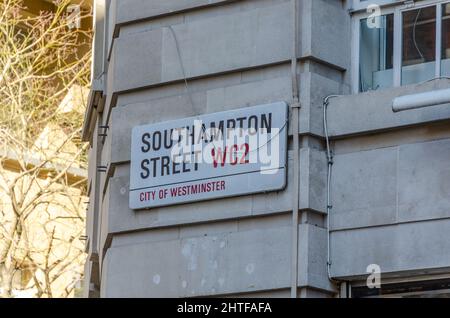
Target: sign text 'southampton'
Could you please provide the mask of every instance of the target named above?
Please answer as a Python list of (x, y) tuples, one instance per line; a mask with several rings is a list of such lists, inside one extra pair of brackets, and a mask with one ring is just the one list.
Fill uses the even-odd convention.
[(284, 101), (270, 104), (176, 120), (166, 122), (135, 127), (132, 132), (130, 188), (130, 209), (141, 209), (264, 192), (282, 190), (286, 184), (287, 128), (288, 107)]

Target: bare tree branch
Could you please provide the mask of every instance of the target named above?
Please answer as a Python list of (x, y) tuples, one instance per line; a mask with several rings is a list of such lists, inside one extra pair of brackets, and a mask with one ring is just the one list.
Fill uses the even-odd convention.
[[(54, 10), (50, 12), (39, 12), (34, 15), (24, 14), (23, 0), (2, 0), (0, 4), (0, 297), (13, 297), (17, 291), (31, 291), (35, 297), (68, 297), (72, 295), (77, 281), (81, 279), (85, 260), (84, 245), (78, 238), (84, 233), (85, 222), (86, 178), (74, 179), (73, 172), (86, 168), (87, 146), (81, 143), (80, 136), (85, 102), (76, 95), (89, 85), (92, 32), (87, 29), (70, 28), (69, 15), (66, 10), (71, 0), (54, 1)], [(72, 99), (73, 109), (61, 109), (60, 105), (70, 94), (74, 95)], [(80, 18), (88, 23), (91, 18), (91, 12), (83, 12)]]

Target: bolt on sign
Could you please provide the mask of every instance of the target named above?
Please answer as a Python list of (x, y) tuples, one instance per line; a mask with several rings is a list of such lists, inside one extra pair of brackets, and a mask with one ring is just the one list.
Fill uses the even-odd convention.
[(135, 210), (251, 194), (281, 190), (286, 187), (286, 172), (288, 105), (284, 102), (270, 104), (211, 114), (136, 127), (132, 129), (130, 192), (129, 202), (130, 208)]

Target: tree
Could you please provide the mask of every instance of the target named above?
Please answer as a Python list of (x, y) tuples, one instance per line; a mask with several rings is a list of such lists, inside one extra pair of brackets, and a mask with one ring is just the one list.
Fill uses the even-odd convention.
[[(87, 146), (81, 143), (82, 114), (90, 78), (90, 56), (91, 30), (76, 27), (75, 18), (69, 9), (71, 0), (60, 0), (48, 5), (46, 10), (30, 13), (25, 0), (1, 0), (0, 5), (0, 297), (13, 297), (16, 290), (27, 289), (34, 297), (67, 297), (72, 294), (76, 283), (81, 277), (85, 260), (84, 243), (79, 239), (84, 235), (86, 200), (86, 180), (85, 175)], [(90, 13), (82, 10), (79, 18), (82, 24), (89, 24)]]

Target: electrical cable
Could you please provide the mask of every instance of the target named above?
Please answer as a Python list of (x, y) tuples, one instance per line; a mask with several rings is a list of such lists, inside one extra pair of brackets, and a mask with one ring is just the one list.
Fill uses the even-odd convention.
[(326, 146), (327, 166), (328, 166), (327, 173), (327, 230), (327, 273), (328, 277), (331, 282), (339, 283), (341, 282), (335, 279), (331, 276), (331, 267), (332, 263), (331, 258), (331, 237), (330, 233), (331, 219), (332, 204), (331, 197), (331, 187), (332, 173), (332, 169), (334, 162), (333, 153), (331, 149), (328, 127), (327, 111), (330, 99), (338, 97), (341, 95), (329, 95), (324, 99), (323, 104), (323, 119), (325, 138), (326, 142)]
[(191, 106), (194, 107), (194, 105), (192, 97), (189, 91), (188, 83), (185, 69), (181, 54), (181, 53), (178, 40), (176, 34), (171, 25), (170, 24), (167, 28), (170, 30), (173, 37), (175, 43), (179, 61), (182, 72), (183, 77), (186, 91), (190, 100)]
[(424, 56), (420, 50), (417, 43), (416, 38), (416, 30), (418, 19), (422, 11), (422, 9), (421, 7), (418, 11), (417, 16), (416, 16), (413, 28), (413, 40), (415, 47), (417, 51), (421, 57), (421, 59), (425, 62)]
[[(182, 59), (181, 52), (178, 39), (175, 32), (172, 27), (171, 25), (167, 26), (167, 27), (170, 31), (174, 40), (179, 61), (183, 77), (186, 92), (189, 98), (190, 103), (192, 107), (194, 107), (194, 103), (189, 88), (186, 73), (185, 67)], [(287, 128), (288, 122), (287, 120), (282, 127), (281, 127), (276, 135), (271, 137), (265, 144), (260, 146), (256, 149), (249, 151), (249, 153), (253, 153), (258, 151), (267, 145), (270, 144), (273, 139), (277, 137)], [(208, 136), (208, 134), (206, 130), (206, 127), (202, 126), (202, 130), (208, 140), (212, 136)], [(213, 147), (217, 152), (217, 149), (213, 141)]]

